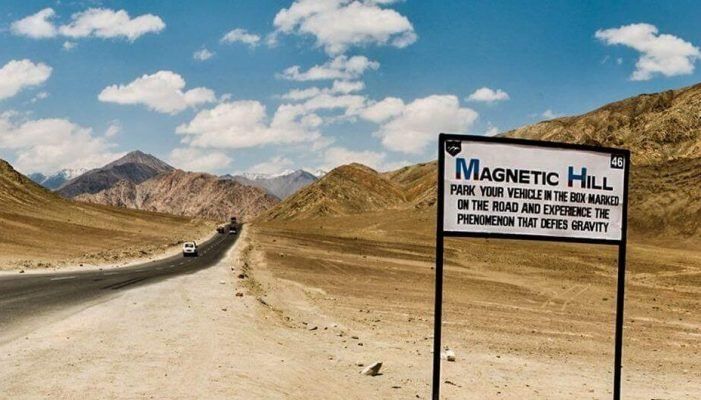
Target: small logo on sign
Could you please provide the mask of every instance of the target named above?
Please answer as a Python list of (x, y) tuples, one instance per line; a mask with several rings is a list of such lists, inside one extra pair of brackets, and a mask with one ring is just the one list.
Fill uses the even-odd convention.
[(455, 156), (461, 152), (461, 141), (455, 140), (449, 140), (451, 141), (446, 141), (446, 150), (451, 156)]

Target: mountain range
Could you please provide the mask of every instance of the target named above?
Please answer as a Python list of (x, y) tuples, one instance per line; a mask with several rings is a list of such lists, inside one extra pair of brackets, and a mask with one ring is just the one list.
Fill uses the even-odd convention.
[[(560, 118), (506, 132), (505, 136), (627, 148), (632, 150), (629, 221), (633, 233), (649, 237), (695, 237), (701, 234), (701, 117), (701, 84), (690, 87), (654, 94), (645, 94), (609, 104), (591, 112), (578, 116)], [(435, 207), (436, 194), (437, 165), (435, 161), (406, 167), (395, 171), (380, 173), (357, 163), (336, 168), (317, 181), (289, 197), (262, 215), (259, 220), (284, 220), (349, 215), (395, 209), (418, 210)]]
[(243, 185), (233, 180), (226, 180), (210, 174), (172, 170), (138, 183), (128, 180), (121, 180), (108, 188), (96, 193), (85, 193), (75, 196), (76, 200), (93, 203), (187, 216), (198, 217), (211, 220), (224, 221), (234, 215), (245, 221), (274, 206), (279, 200), (275, 197), (256, 187)]
[(272, 175), (258, 174), (225, 175), (220, 178), (236, 181), (241, 184), (260, 188), (264, 190), (268, 193), (280, 199), (284, 199), (301, 189), (318, 180), (317, 176), (309, 172), (301, 170), (289, 170), (282, 173)]
[(41, 173), (33, 173), (27, 176), (30, 179), (48, 189), (55, 190), (59, 188), (69, 181), (87, 172), (87, 169), (81, 168), (77, 169), (64, 169), (49, 175), (45, 175)]

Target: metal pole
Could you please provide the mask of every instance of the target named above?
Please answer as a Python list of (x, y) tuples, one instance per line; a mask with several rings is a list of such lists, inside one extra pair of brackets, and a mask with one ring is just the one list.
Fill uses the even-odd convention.
[(438, 193), (436, 231), (435, 290), (434, 323), (433, 371), (432, 388), (432, 400), (440, 400), (440, 395), (441, 342), (442, 326), (443, 283), (444, 236), (443, 231), (443, 223), (444, 211), (443, 207), (444, 200), (443, 196), (444, 188), (444, 139), (443, 135), (439, 135), (438, 164), (438, 175), (437, 179), (438, 187)]
[(625, 286), (626, 252), (627, 244), (627, 220), (628, 198), (628, 186), (630, 167), (630, 153), (626, 151), (625, 160), (624, 183), (623, 206), (622, 212), (623, 214), (621, 242), (619, 244), (618, 260), (617, 293), (616, 320), (614, 368), (614, 377), (613, 400), (621, 400), (622, 353), (623, 338), (624, 316)]
[(625, 281), (626, 247), (626, 242), (624, 241), (619, 245), (618, 264), (617, 307), (616, 314), (615, 348), (614, 375), (614, 379), (613, 400), (621, 400), (621, 380), (622, 358), (623, 329), (624, 321), (624, 299)]

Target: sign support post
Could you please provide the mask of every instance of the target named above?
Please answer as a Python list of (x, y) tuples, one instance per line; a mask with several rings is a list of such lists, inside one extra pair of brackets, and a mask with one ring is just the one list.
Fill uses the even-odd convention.
[[(613, 400), (621, 400), (622, 352), (624, 317), (628, 195), (630, 154), (629, 150), (519, 139), (462, 135), (440, 134), (438, 154), (438, 192), (436, 233), (435, 302), (432, 390), (432, 400), (440, 400), (444, 245), (445, 237), (475, 237), (505, 239), (537, 240), (618, 245), (618, 261), (613, 384)], [(456, 163), (446, 167), (446, 152)], [(450, 190), (446, 193), (446, 182), (450, 182)]]

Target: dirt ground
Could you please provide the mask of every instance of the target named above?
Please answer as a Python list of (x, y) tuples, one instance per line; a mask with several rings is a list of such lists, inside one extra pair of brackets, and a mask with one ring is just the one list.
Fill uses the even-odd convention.
[[(389, 399), (430, 398), (433, 291), (433, 247), (428, 229), (416, 229), (416, 217), (383, 215), (247, 227), (225, 261), (209, 269), (126, 291), (68, 311), (65, 316), (14, 337), (0, 336), (0, 399), (83, 399), (87, 394), (100, 399), (320, 399), (341, 400), (374, 398)], [(472, 240), (449, 243), (447, 254), (444, 343), (456, 352), (456, 362), (443, 362), (443, 399), (610, 399), (613, 354), (614, 249), (604, 247)], [(696, 251), (632, 244), (630, 254), (624, 362), (624, 399), (697, 399), (701, 397), (700, 257)], [(384, 362), (380, 376), (366, 377), (358, 372), (374, 361)], [(389, 235), (383, 223), (394, 227)]]
[[(616, 247), (475, 239), (448, 240), (446, 258), (443, 343), (457, 353), (457, 362), (443, 362), (443, 393), (445, 399), (609, 399), (611, 394), (615, 311)], [(317, 352), (331, 354), (346, 345), (355, 346), (358, 360), (384, 360), (384, 375), (363, 382), (375, 388), (382, 398), (429, 398), (430, 390), (434, 270), (433, 213), (399, 212), (300, 221), (259, 224), (252, 231), (255, 277), (269, 283), (262, 285), (263, 298), (295, 324), (315, 318), (335, 322), (362, 339), (354, 341), (343, 335), (334, 343), (319, 342)], [(695, 242), (676, 243), (676, 248), (633, 240), (629, 245), (624, 341), (623, 396), (627, 399), (701, 399), (701, 260), (701, 252)], [(304, 293), (304, 298), (294, 301), (276, 286), (286, 282)]]
[[(361, 333), (334, 321), (306, 297), (307, 289), (293, 282), (276, 280), (266, 283), (270, 276), (263, 267), (243, 280), (238, 274), (252, 274), (251, 263), (257, 255), (253, 253), (245, 231), (224, 261), (214, 267), (154, 284), (128, 290), (70, 310), (55, 320), (43, 320), (43, 327), (10, 336), (0, 331), (0, 398), (5, 399), (168, 399), (346, 399), (391, 398), (408, 385), (398, 377), (390, 375), (402, 360), (402, 351), (392, 344), (373, 341), (370, 332)], [(390, 363), (382, 376), (371, 378), (360, 375), (359, 360), (367, 364), (380, 356)], [(285, 315), (271, 303), (278, 301), (295, 305), (297, 313)]]
[(64, 202), (71, 205), (55, 210), (58, 206), (51, 204), (39, 212), (35, 210), (7, 213), (0, 211), (0, 270), (43, 270), (80, 266), (98, 266), (120, 264), (139, 259), (160, 256), (178, 246), (184, 241), (205, 237), (214, 231), (215, 222), (187, 218), (164, 214), (145, 212), (112, 207)]

